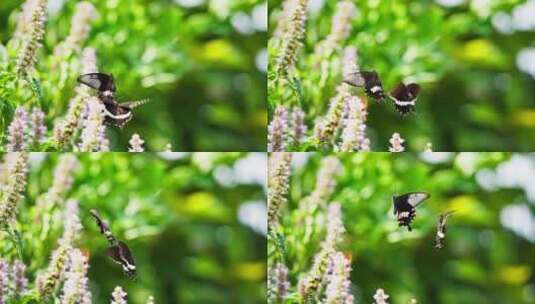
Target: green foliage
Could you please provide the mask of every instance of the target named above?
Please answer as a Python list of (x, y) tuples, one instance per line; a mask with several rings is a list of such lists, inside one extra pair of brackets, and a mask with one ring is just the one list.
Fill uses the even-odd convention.
[[(308, 129), (312, 130), (317, 118), (325, 116), (330, 98), (336, 94), (335, 88), (342, 83), (343, 49), (349, 46), (357, 47), (359, 67), (363, 70), (376, 70), (382, 80), (385, 90), (389, 91), (400, 81), (410, 82), (415, 81), (422, 85), (422, 92), (417, 102), (416, 113), (401, 119), (388, 97), (383, 105), (367, 98), (361, 89), (350, 89), (366, 102), (368, 111), (367, 130), (373, 150), (384, 151), (388, 149), (388, 140), (394, 132), (400, 133), (410, 150), (423, 151), (426, 142), (432, 142), (437, 151), (531, 151), (532, 145), (528, 139), (535, 136), (534, 114), (535, 84), (530, 76), (519, 71), (516, 64), (518, 51), (533, 43), (531, 36), (520, 30), (507, 35), (499, 32), (492, 26), (492, 17), (499, 13), (511, 13), (512, 9), (524, 1), (485, 1), (483, 6), (488, 5), (488, 12), (468, 0), (462, 5), (451, 8), (441, 6), (434, 1), (419, 0), (369, 1), (354, 1), (357, 11), (349, 25), (351, 29), (349, 35), (323, 54), (318, 56), (317, 49), (332, 30), (334, 22), (340, 24), (343, 20), (333, 18), (339, 1), (324, 0), (320, 9), (308, 10), (304, 45), (299, 53), (295, 71), (289, 75), (297, 78), (301, 86), (300, 92), (276, 75), (275, 61), (280, 52), (280, 44), (273, 32), (281, 21), (283, 0), (272, 0), (270, 4), (270, 29), (272, 38), (269, 43), (270, 69), (268, 102), (270, 120), (276, 106), (282, 104), (289, 106), (300, 105), (306, 111)], [(305, 143), (292, 149), (296, 151), (321, 149)]]
[[(265, 46), (266, 32), (260, 29), (244, 34), (236, 31), (230, 21), (238, 14), (251, 14), (264, 2), (235, 0), (221, 4), (216, 1), (209, 1), (189, 9), (171, 1), (115, 0), (90, 1), (99, 13), (97, 19), (92, 22), (89, 36), (82, 46), (96, 48), (98, 71), (113, 73), (116, 78), (119, 102), (148, 98), (151, 102), (135, 109), (135, 118), (123, 129), (107, 128), (112, 150), (125, 150), (133, 133), (138, 133), (146, 142), (148, 150), (162, 151), (167, 143), (171, 143), (175, 151), (262, 150), (265, 146), (266, 111), (265, 106), (265, 75), (255, 64), (256, 57)], [(15, 59), (20, 49), (16, 44), (8, 44), (15, 28), (22, 1), (7, 0), (0, 4), (0, 141), (5, 142), (5, 133), (16, 106), (42, 106), (46, 114), (46, 122), (50, 134), (55, 120), (65, 115), (68, 103), (73, 96), (77, 77), (80, 73), (80, 54), (75, 51), (60, 57), (53, 51), (68, 35), (72, 25), (71, 21), (77, 1), (56, 1), (57, 7), (49, 12), (46, 26), (44, 44), (38, 54), (36, 71), (29, 81), (17, 77), (14, 69)]]
[[(94, 303), (108, 303), (114, 286), (121, 285), (128, 294), (129, 303), (145, 303), (149, 295), (153, 295), (156, 303), (263, 303), (265, 299), (265, 260), (266, 252), (265, 235), (253, 229), (238, 216), (245, 204), (265, 201), (264, 185), (237, 175), (237, 165), (256, 166), (265, 169), (265, 163), (255, 163), (260, 159), (258, 155), (241, 153), (165, 154), (88, 153), (75, 155), (81, 163), (74, 176), (74, 183), (66, 197), (78, 200), (83, 228), (77, 245), (89, 258), (88, 275)], [(16, 223), (11, 229), (20, 232), (22, 257), (28, 268), (28, 277), (31, 289), (38, 271), (44, 269), (49, 262), (50, 255), (63, 231), (62, 213), (64, 201), (42, 214), (36, 206), (36, 199), (51, 186), (53, 173), (57, 163), (58, 154), (31, 154), (27, 188), (24, 201), (19, 203)], [(138, 274), (135, 280), (128, 280), (119, 266), (113, 263), (105, 254), (108, 243), (89, 214), (91, 208), (97, 209), (108, 223), (117, 238), (126, 242), (135, 256)], [(0, 231), (0, 257), (11, 261), (19, 257), (13, 234)], [(220, 171), (230, 172), (224, 183), (217, 177)], [(16, 303), (23, 303), (37, 297), (30, 294)]]
[[(337, 179), (334, 193), (315, 210), (307, 210), (305, 198), (316, 188), (318, 168), (323, 154), (294, 154), (294, 169), (291, 175), (289, 203), (281, 212), (280, 238), (270, 238), (268, 245), (269, 265), (283, 261), (289, 269), (291, 287), (287, 303), (301, 303), (297, 287), (298, 280), (309, 273), (313, 260), (325, 238), (326, 212), (325, 204), (338, 201), (342, 207), (343, 222), (347, 231), (336, 249), (352, 260), (351, 290), (355, 297), (355, 303), (371, 303), (376, 290), (381, 287), (391, 296), (388, 303), (405, 304), (414, 298), (420, 303), (535, 303), (535, 298), (529, 287), (534, 283), (535, 247), (529, 240), (504, 227), (503, 209), (528, 200), (526, 193), (512, 184), (511, 180), (490, 187), (482, 187), (483, 176), (521, 156), (501, 153), (477, 153), (443, 154), (441, 162), (428, 162), (426, 156), (408, 153), (391, 154), (383, 153), (348, 153), (333, 154), (341, 161), (343, 169)], [(392, 196), (412, 191), (425, 191), (431, 194), (431, 198), (418, 207), (412, 233), (399, 226), (393, 215)], [(448, 219), (445, 246), (441, 251), (434, 248), (437, 221), (440, 214), (451, 210), (456, 212)], [(285, 260), (280, 258), (281, 248), (285, 248)], [(533, 159), (531, 155), (523, 154), (522, 157)]]

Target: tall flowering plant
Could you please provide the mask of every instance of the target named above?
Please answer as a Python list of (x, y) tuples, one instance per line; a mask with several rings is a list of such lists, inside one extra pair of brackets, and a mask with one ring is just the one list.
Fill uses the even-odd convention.
[[(350, 264), (338, 250), (345, 231), (342, 212), (340, 203), (330, 201), (331, 196), (336, 189), (336, 178), (341, 172), (341, 165), (335, 157), (326, 157), (323, 161), (317, 176), (316, 186), (310, 194), (298, 201), (296, 210), (287, 204), (295, 205), (290, 200), (291, 157), (292, 153), (272, 153), (269, 166), (269, 190), (268, 225), (272, 233), (268, 239), (268, 303), (285, 303), (289, 301), (300, 303), (317, 303), (326, 299), (327, 303), (353, 303), (349, 280)], [(306, 256), (301, 254), (303, 247), (314, 248), (315, 254)]]

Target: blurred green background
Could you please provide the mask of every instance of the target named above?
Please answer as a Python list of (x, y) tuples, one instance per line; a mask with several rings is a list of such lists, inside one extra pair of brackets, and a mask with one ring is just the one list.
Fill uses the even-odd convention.
[[(401, 80), (419, 82), (423, 88), (416, 107), (416, 113), (401, 119), (388, 98), (385, 104), (378, 104), (368, 99), (368, 130), (373, 150), (387, 151), (388, 140), (395, 131), (400, 133), (411, 151), (422, 151), (429, 140), (437, 151), (533, 151), (535, 132), (535, 13), (535, 0), (490, 0), (486, 1), (468, 0), (391, 0), (387, 1), (373, 0), (366, 1), (354, 0), (358, 12), (353, 20), (350, 35), (341, 43), (341, 47), (355, 46), (358, 50), (360, 68), (364, 70), (376, 69), (382, 79), (385, 90), (389, 91)], [(307, 121), (310, 130), (315, 118), (326, 113), (329, 100), (335, 93), (335, 88), (342, 80), (340, 67), (341, 49), (320, 63), (323, 68), (314, 67), (313, 48), (331, 32), (333, 14), (338, 0), (310, 0), (306, 26), (305, 43), (298, 62), (296, 75), (303, 85), (303, 106), (308, 114)], [(272, 36), (281, 12), (281, 0), (269, 0), (269, 31)], [(270, 100), (270, 118), (277, 103), (287, 103), (287, 100)], [(277, 51), (270, 49), (270, 63)], [(359, 96), (365, 97), (359, 89)]]
[[(267, 3), (257, 0), (230, 0), (226, 1), (208, 0), (147, 1), (143, 0), (90, 0), (100, 15), (92, 24), (90, 36), (84, 45), (97, 49), (98, 66), (101, 72), (113, 73), (116, 79), (118, 101), (149, 98), (151, 102), (135, 110), (135, 118), (121, 131), (112, 127), (108, 132), (114, 150), (124, 150), (132, 133), (139, 133), (146, 142), (149, 150), (161, 151), (168, 141), (172, 144), (174, 151), (261, 151), (265, 149), (266, 108), (265, 104), (266, 88), (265, 63)], [(48, 83), (58, 71), (50, 70), (46, 63), (51, 58), (54, 47), (68, 35), (71, 25), (71, 18), (77, 1), (50, 0), (44, 47), (40, 53), (36, 77), (42, 83), (49, 130), (54, 118), (65, 113), (68, 100), (72, 97), (77, 75), (70, 75), (64, 88), (59, 83)], [(23, 1), (3, 0), (0, 4), (0, 43), (5, 45), (10, 38), (15, 27), (16, 15)], [(2, 107), (2, 117), (9, 122), (14, 109)], [(29, 100), (9, 100), (15, 105)]]
[[(77, 246), (89, 256), (89, 279), (94, 303), (108, 303), (114, 287), (120, 284), (128, 294), (128, 303), (146, 303), (148, 295), (154, 295), (156, 303), (265, 303), (265, 271), (266, 247), (265, 182), (266, 154), (222, 153), (203, 153), (197, 154), (165, 153), (159, 154), (92, 153), (77, 155), (81, 165), (74, 177), (74, 184), (66, 197), (78, 200), (83, 229)], [(54, 220), (52, 227), (44, 242), (40, 242), (41, 225), (32, 224), (35, 199), (50, 186), (58, 154), (34, 154), (32, 156), (25, 201), (19, 204), (18, 227), (24, 239), (24, 261), (28, 264), (30, 281), (32, 283), (37, 270), (47, 266), (50, 253), (56, 246), (63, 229), (60, 215), (64, 206), (57, 206), (51, 215)], [(107, 242), (88, 213), (91, 208), (96, 208), (108, 223), (117, 238), (126, 242), (135, 256), (138, 271), (137, 278), (131, 282), (122, 272), (120, 265), (113, 263), (106, 255)], [(16, 258), (16, 252), (6, 238), (6, 234), (0, 231), (0, 255), (5, 259)]]
[[(351, 288), (355, 296), (355, 303), (371, 303), (376, 289), (382, 288), (391, 296), (388, 303), (405, 304), (413, 297), (420, 303), (535, 303), (535, 187), (532, 182), (535, 177), (535, 154), (473, 153), (426, 153), (422, 154), (404, 153), (399, 154), (377, 153), (336, 154), (343, 167), (337, 179), (334, 193), (326, 202), (341, 202), (344, 226), (347, 230), (338, 249), (348, 257), (352, 257)], [(323, 208), (315, 214), (321, 225), (310, 231), (312, 241), (305, 243), (297, 236), (302, 235), (303, 228), (296, 224), (302, 214), (297, 204), (314, 189), (320, 161), (325, 157), (318, 153), (294, 154), (291, 181), (289, 209), (282, 211), (282, 224), (288, 249), (288, 264), (291, 281), (294, 287), (299, 276), (307, 272), (324, 236)], [(418, 207), (412, 233), (399, 227), (393, 215), (391, 196), (412, 191), (427, 191), (432, 197)], [(438, 252), (434, 247), (437, 215), (450, 210), (456, 211), (448, 220), (445, 247)], [(313, 219), (308, 219), (306, 223), (313, 223)]]

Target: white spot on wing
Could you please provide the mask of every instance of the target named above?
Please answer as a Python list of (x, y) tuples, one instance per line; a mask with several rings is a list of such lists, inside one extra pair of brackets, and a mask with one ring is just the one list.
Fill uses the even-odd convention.
[(406, 101), (402, 101), (397, 99), (393, 96), (389, 94), (388, 96), (393, 100), (396, 105), (401, 106), (415, 106), (415, 104), (417, 100), (417, 98), (412, 99), (414, 100)]
[(382, 88), (379, 86), (375, 86), (373, 87), (369, 90), (373, 93), (377, 93), (376, 92), (382, 91)]
[(397, 217), (399, 221), (400, 220), (406, 218), (408, 218), (410, 214), (409, 212), (400, 212)]
[(415, 99), (411, 101), (400, 101), (394, 98), (394, 101), (396, 105), (401, 106), (410, 106), (408, 105), (414, 106), (416, 101), (416, 99)]

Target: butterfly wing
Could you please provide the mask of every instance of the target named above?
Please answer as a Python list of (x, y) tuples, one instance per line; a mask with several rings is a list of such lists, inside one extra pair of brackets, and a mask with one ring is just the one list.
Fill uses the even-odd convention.
[(404, 194), (406, 195), (394, 196), (393, 199), (394, 211), (394, 215), (398, 214), (398, 213), (411, 211), (414, 208), (409, 204), (408, 203), (408, 195)]
[(418, 96), (421, 89), (420, 85), (419, 85), (415, 83), (411, 83), (407, 85), (406, 88), (408, 92), (410, 99), (416, 99)]
[(344, 75), (344, 77), (343, 81), (348, 84), (355, 86), (365, 87), (377, 85), (381, 85), (381, 83), (377, 74), (375, 71), (359, 71), (357, 72), (356, 72)]
[(119, 242), (118, 246), (123, 268), (123, 270), (127, 275), (129, 278), (133, 278), (135, 276), (136, 272), (136, 265), (132, 254), (129, 248), (124, 242), (120, 241)]
[(405, 194), (407, 197), (407, 203), (411, 205), (411, 206), (415, 208), (416, 207), (422, 203), (431, 196), (428, 193), (424, 192), (412, 192), (410, 193)]
[(115, 87), (114, 80), (112, 75), (101, 73), (87, 73), (89, 74), (84, 74), (78, 77), (77, 81), (101, 92), (108, 91), (115, 92)]
[(398, 101), (406, 101), (410, 98), (408, 96), (408, 92), (407, 88), (404, 83), (400, 82), (390, 93), (391, 98), (395, 99), (394, 100), (394, 102)]
[(114, 262), (122, 265), (122, 263), (120, 249), (119, 245), (113, 245), (115, 246), (111, 246), (106, 249), (106, 255), (110, 257)]
[(135, 265), (135, 262), (132, 254), (129, 248), (124, 242), (120, 241), (119, 241), (118, 245), (120, 250), (121, 256), (127, 263), (131, 265)]
[(431, 196), (425, 192), (410, 192), (402, 195), (393, 197), (394, 207), (394, 212), (400, 212), (409, 211), (416, 207)]
[(401, 195), (399, 196), (393, 196), (394, 214), (398, 222), (399, 226), (406, 226), (410, 232), (412, 229), (410, 225), (412, 221), (415, 216), (415, 208), (408, 203), (408, 195)]
[(360, 72), (351, 73), (344, 76), (344, 82), (351, 85), (360, 87), (364, 87), (367, 95), (377, 100), (381, 100), (384, 98), (384, 94), (382, 84), (380, 79), (378, 75), (375, 71), (358, 71)]
[(135, 277), (136, 273), (136, 265), (132, 254), (130, 250), (124, 242), (120, 241), (116, 245), (108, 247), (106, 251), (106, 255), (110, 257), (114, 262), (121, 265), (124, 273), (130, 278)]
[(398, 112), (402, 115), (404, 115), (414, 110), (415, 108), (415, 103), (418, 95), (420, 91), (420, 87), (418, 84), (412, 83), (406, 86), (401, 82), (391, 91), (389, 95), (393, 102)]
[(394, 214), (398, 220), (399, 226), (407, 226), (408, 230), (412, 231), (411, 224), (416, 215), (416, 210), (415, 208), (425, 200), (430, 197), (428, 193), (422, 192), (410, 192), (402, 195), (393, 197), (394, 210)]
[(105, 124), (122, 128), (126, 123), (132, 119), (132, 112), (130, 108), (116, 102), (113, 100), (108, 102), (104, 102), (105, 110)]
[(361, 87), (365, 85), (365, 79), (363, 73), (367, 73), (365, 72), (355, 72), (353, 73), (352, 73), (344, 75), (343, 82), (344, 82), (350, 85), (355, 86)]

